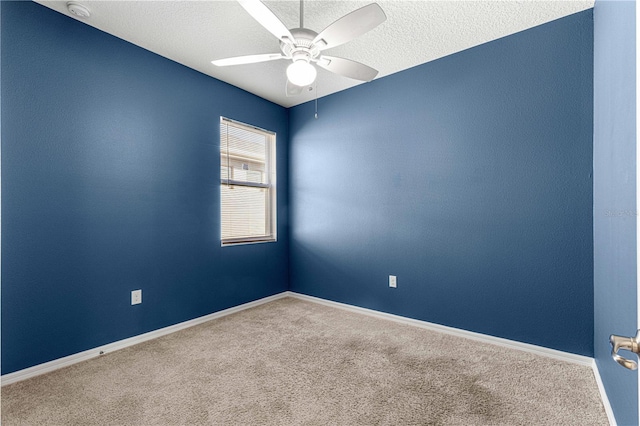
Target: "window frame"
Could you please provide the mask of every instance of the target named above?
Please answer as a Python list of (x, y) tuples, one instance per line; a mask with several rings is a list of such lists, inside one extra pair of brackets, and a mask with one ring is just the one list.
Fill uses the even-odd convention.
[[(220, 148), (218, 153), (220, 161), (219, 175), (220, 179), (220, 239), (222, 247), (238, 245), (271, 242), (277, 242), (277, 202), (276, 179), (277, 172), (276, 157), (276, 142), (277, 136), (275, 132), (260, 128), (256, 126), (220, 116)], [(224, 185), (251, 188), (260, 188), (268, 192), (265, 198), (265, 235), (223, 238), (223, 198), (222, 190)], [(265, 157), (265, 183), (229, 179), (230, 167), (229, 159), (234, 156), (228, 152), (228, 132), (226, 136), (222, 130), (224, 125), (235, 127), (239, 129), (259, 134), (266, 138)], [(223, 178), (222, 170), (224, 166), (223, 157), (227, 158), (227, 179)], [(226, 154), (224, 151), (226, 145)]]

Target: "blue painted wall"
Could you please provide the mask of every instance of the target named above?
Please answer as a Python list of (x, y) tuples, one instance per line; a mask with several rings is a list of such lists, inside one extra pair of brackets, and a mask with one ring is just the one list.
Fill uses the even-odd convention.
[[(428, 63), (319, 100), (319, 119), (314, 120), (312, 102), (290, 109), (290, 196), (292, 203), (290, 282), (293, 291), (400, 315), (589, 356), (593, 355), (592, 123), (593, 26), (591, 9), (535, 28)], [(398, 275), (398, 289), (388, 288), (388, 274)]]
[(638, 373), (624, 369), (610, 358), (609, 334), (635, 336), (637, 319), (636, 258), (636, 122), (635, 75), (636, 71), (635, 20), (635, 6), (633, 1), (607, 1), (597, 0), (594, 9), (594, 210), (594, 350), (596, 360), (601, 377), (619, 425), (638, 425)]
[[(287, 290), (288, 286), (287, 162), (288, 118), (287, 110), (111, 36), (34, 3), (3, 1), (1, 18), (2, 138), (2, 374), (14, 371)], [(221, 115), (278, 132), (279, 242), (275, 243), (221, 248), (219, 232), (219, 119)], [(130, 306), (130, 290), (143, 289), (143, 305)]]

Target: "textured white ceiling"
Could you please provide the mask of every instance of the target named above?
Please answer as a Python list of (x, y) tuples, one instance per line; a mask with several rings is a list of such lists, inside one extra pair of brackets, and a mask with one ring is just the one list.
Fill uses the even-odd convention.
[[(226, 67), (212, 66), (211, 60), (234, 56), (264, 53), (279, 53), (279, 42), (244, 11), (236, 1), (117, 1), (73, 0), (86, 6), (91, 12), (91, 18), (78, 20), (158, 54), (283, 106), (289, 107), (314, 99), (314, 91), (295, 97), (285, 97), (285, 90), (287, 61), (281, 60), (264, 63)], [(378, 78), (574, 13), (593, 7), (594, 0), (527, 0), (419, 1), (375, 0), (387, 14), (387, 20), (372, 31), (348, 43), (326, 51), (328, 55), (353, 59), (379, 70)], [(304, 4), (304, 25), (317, 33), (342, 16), (373, 1), (354, 1), (308, 0)], [(317, 93), (321, 97), (362, 83), (318, 68)], [(266, 0), (265, 4), (290, 28), (299, 28), (299, 0)], [(65, 1), (36, 1), (40, 4), (70, 16)]]

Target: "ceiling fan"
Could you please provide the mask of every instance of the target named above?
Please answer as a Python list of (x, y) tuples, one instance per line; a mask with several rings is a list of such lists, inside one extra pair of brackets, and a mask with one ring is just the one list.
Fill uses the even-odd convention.
[(341, 45), (373, 29), (386, 20), (386, 16), (379, 4), (373, 3), (356, 10), (340, 18), (318, 33), (304, 27), (303, 16), (303, 0), (300, 1), (300, 28), (288, 29), (276, 15), (260, 0), (238, 0), (241, 6), (259, 23), (280, 40), (280, 49), (282, 53), (271, 53), (234, 57), (211, 61), (215, 66), (228, 66), (255, 63), (283, 59), (292, 61), (287, 70), (286, 96), (293, 96), (302, 93), (304, 87), (311, 85), (315, 80), (317, 71), (312, 62), (331, 72), (357, 80), (372, 81), (379, 72), (364, 64), (344, 58), (322, 55), (322, 51)]

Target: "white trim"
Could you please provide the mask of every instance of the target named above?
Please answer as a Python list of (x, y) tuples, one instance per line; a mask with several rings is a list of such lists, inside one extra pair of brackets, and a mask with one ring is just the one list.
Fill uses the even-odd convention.
[(447, 334), (470, 339), (552, 358), (571, 363), (591, 367), (593, 372), (607, 417), (611, 426), (618, 426), (598, 369), (595, 359), (588, 357), (556, 350), (544, 347), (487, 335), (404, 317), (332, 301), (289, 291), (286, 295), (294, 298), (371, 316), (389, 320)]
[(260, 299), (220, 311), (170, 326), (98, 347), (41, 364), (11, 373), (4, 375), (0, 377), (0, 382), (2, 386), (24, 380), (84, 361), (95, 357), (169, 334), (225, 316), (244, 310), (286, 297), (289, 292), (283, 292), (278, 294)]
[(580, 365), (592, 367), (593, 363), (593, 358), (561, 351), (539, 346), (511, 340), (459, 329), (428, 322), (409, 318), (368, 309), (292, 292), (287, 292), (289, 296), (295, 298), (368, 315), (393, 321), (447, 334), (491, 344), (536, 354)]
[(617, 426), (614, 413), (609, 401), (606, 391), (599, 372), (595, 358), (592, 362), (592, 368), (600, 394), (610, 426)]
[[(636, 94), (636, 216), (637, 220), (636, 222), (637, 228), (636, 232), (637, 242), (637, 265), (640, 265), (640, 214), (638, 214), (640, 211), (640, 160), (640, 127), (638, 124), (638, 113), (640, 113), (640, 106), (638, 102), (640, 97), (640, 32), (638, 28), (638, 24), (640, 21), (640, 8), (636, 3), (635, 7), (636, 31), (636, 89), (635, 96)], [(638, 329), (640, 329), (640, 291), (638, 291), (637, 298), (637, 319)], [(637, 281), (639, 285), (638, 289), (640, 290), (640, 268), (637, 268)]]
[[(389, 320), (447, 334), (523, 351), (593, 368), (595, 364), (593, 358), (520, 342), (459, 329), (368, 309), (293, 292), (287, 291), (281, 293), (177, 324), (98, 347), (4, 375), (0, 379), (2, 386), (10, 384), (46, 373), (117, 350), (153, 339), (218, 318), (286, 297), (290, 297), (362, 314)], [(600, 387), (599, 374), (595, 374)], [(607, 399), (605, 407), (609, 404)]]
[[(640, 21), (640, 7), (636, 1), (635, 6), (635, 21), (636, 43), (636, 49), (635, 53), (636, 57), (635, 65), (636, 65), (635, 91), (636, 101), (636, 191), (636, 258), (636, 269), (637, 273), (636, 277), (637, 307), (637, 329), (640, 329), (640, 214), (639, 216), (640, 209), (640, 127), (638, 124), (638, 114), (640, 111), (638, 102), (640, 97), (640, 30), (637, 25)], [(637, 373), (638, 380), (637, 384), (638, 400), (638, 418), (640, 422), (640, 373)]]

